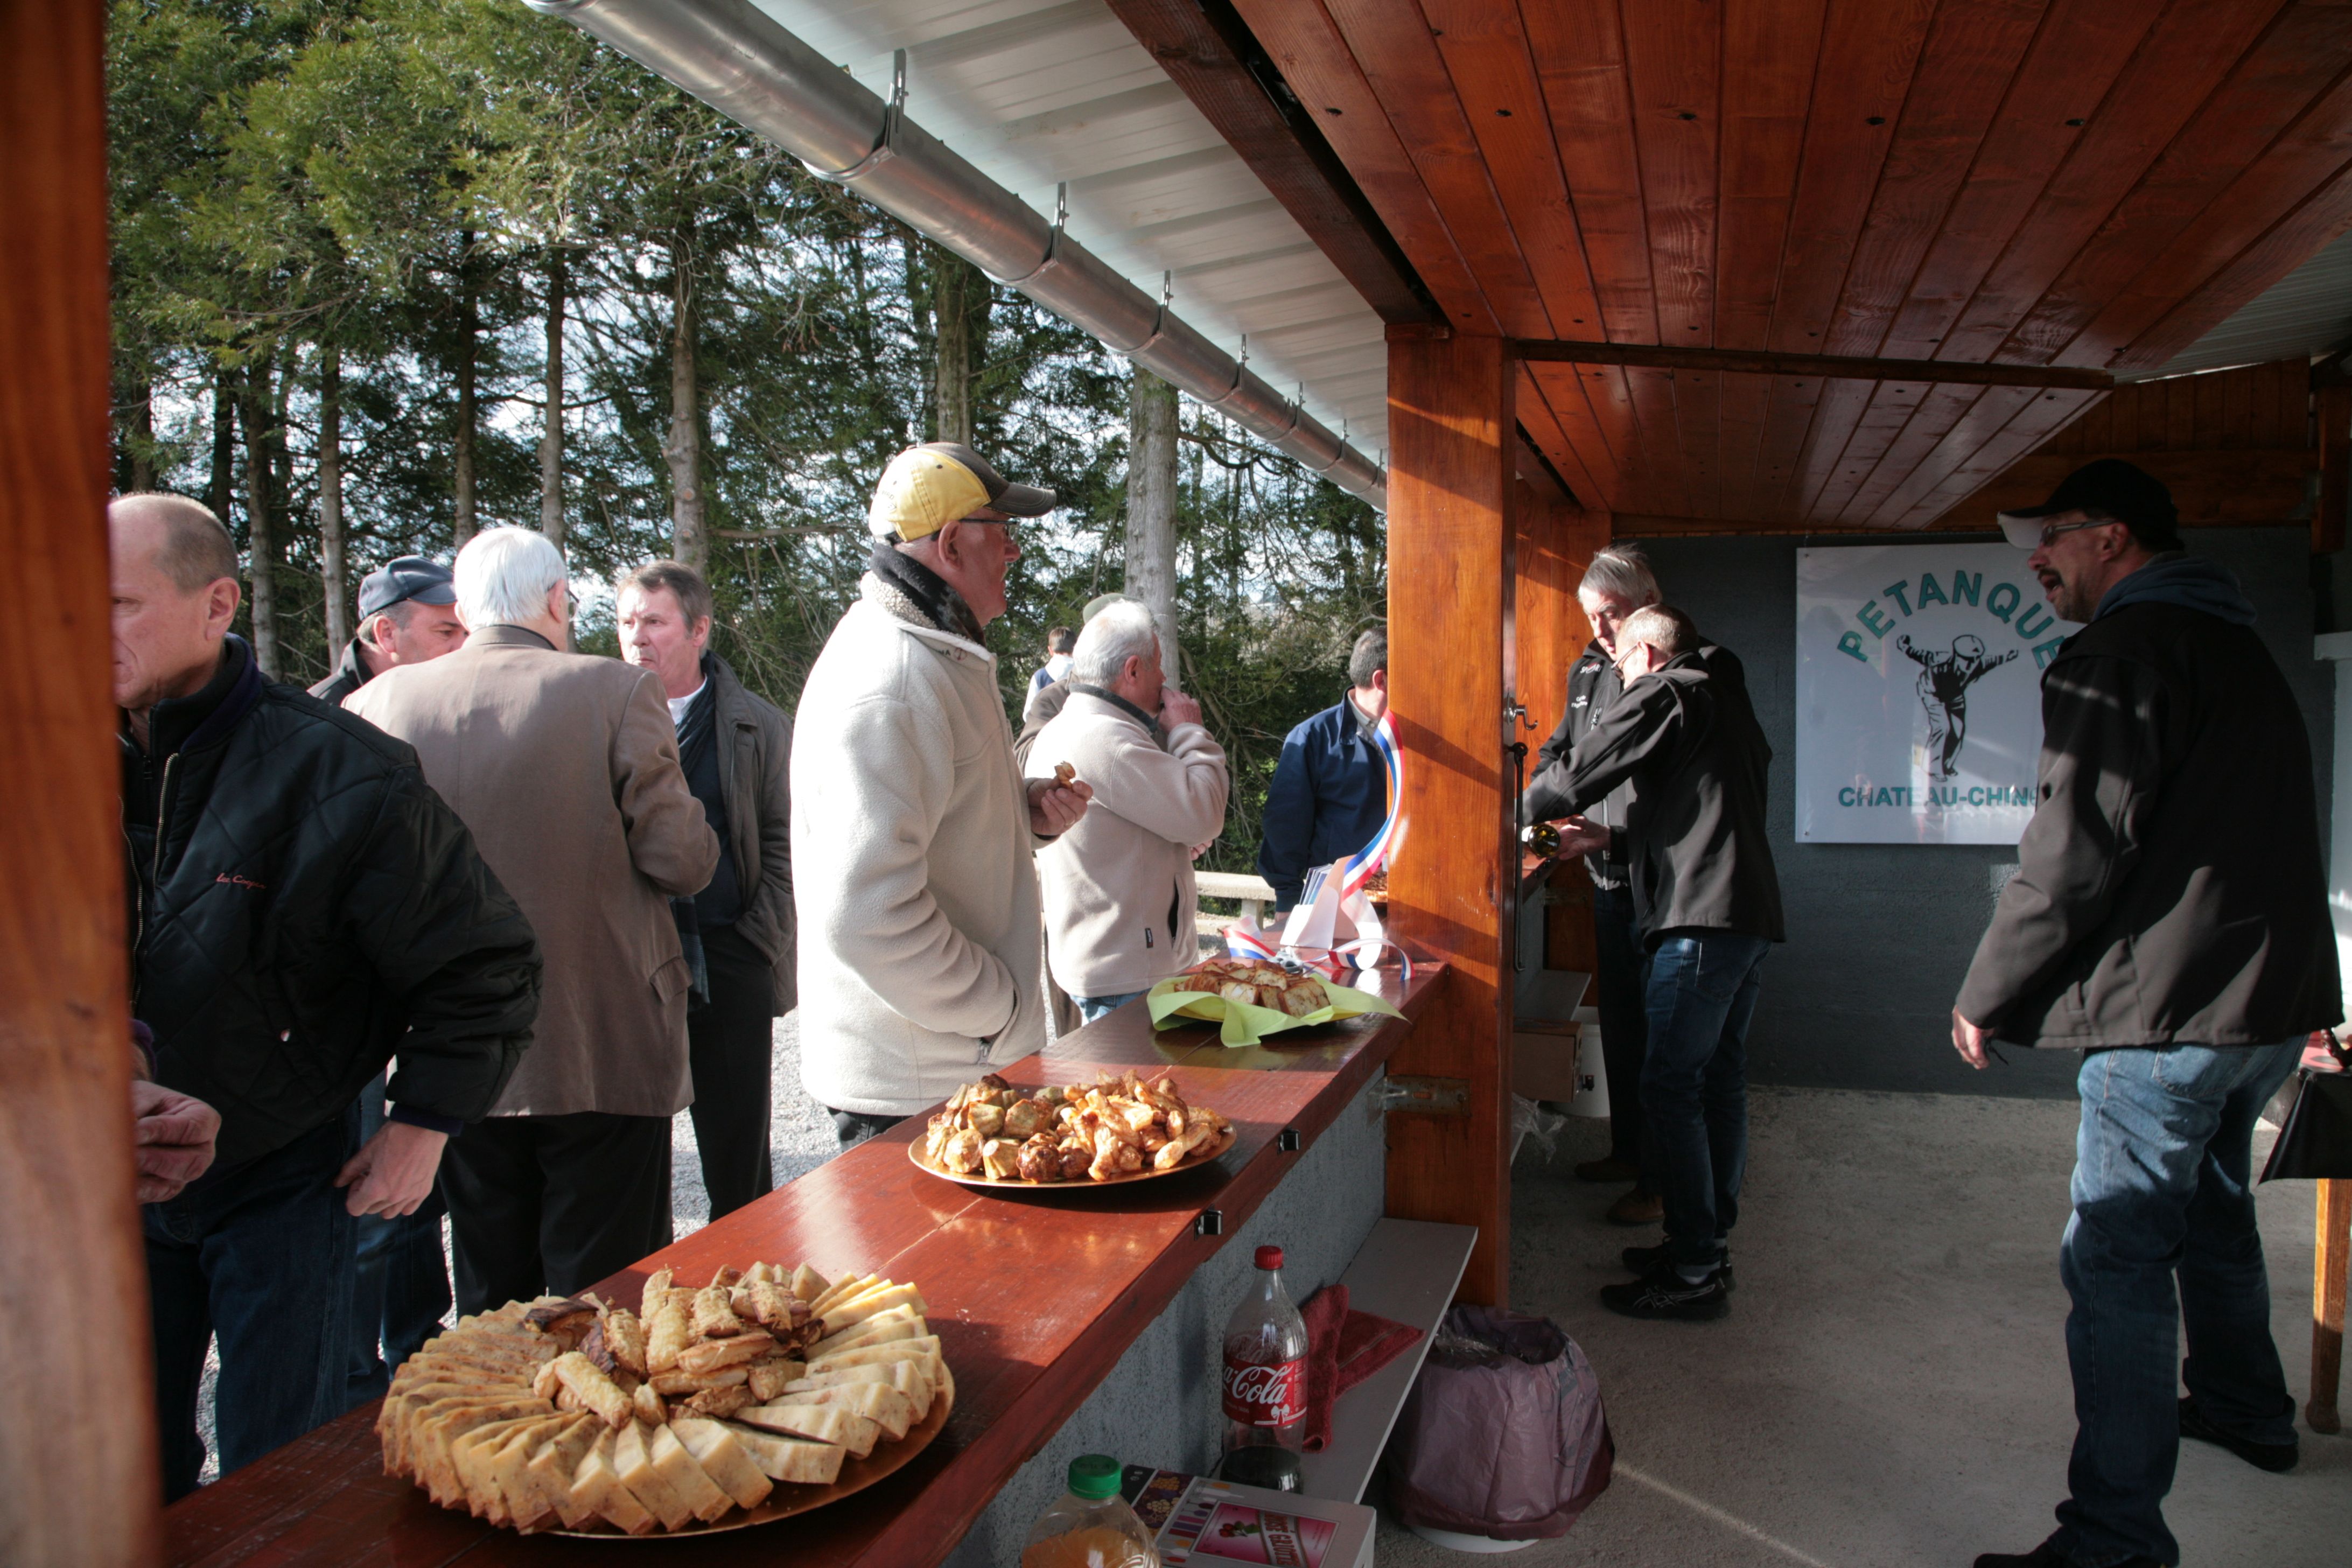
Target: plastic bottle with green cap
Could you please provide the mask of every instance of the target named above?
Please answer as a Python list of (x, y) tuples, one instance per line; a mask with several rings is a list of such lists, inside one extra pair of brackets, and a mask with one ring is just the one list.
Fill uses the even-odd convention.
[(1122, 1469), (1117, 1458), (1102, 1455), (1087, 1455), (1072, 1460), (1067, 1472), (1068, 1491), (1034, 1524), (1022, 1557), (1022, 1568), (1159, 1568), (1160, 1561), (1146, 1526), (1120, 1495)]

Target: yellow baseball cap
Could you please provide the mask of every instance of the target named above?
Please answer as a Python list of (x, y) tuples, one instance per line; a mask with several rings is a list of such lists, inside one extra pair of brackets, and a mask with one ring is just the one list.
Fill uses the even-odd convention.
[(903, 450), (889, 462), (877, 487), (868, 510), (868, 530), (877, 538), (909, 542), (934, 534), (947, 524), (987, 507), (1018, 517), (1038, 517), (1053, 510), (1057, 499), (1054, 490), (1008, 481), (968, 447), (959, 443), (930, 443)]

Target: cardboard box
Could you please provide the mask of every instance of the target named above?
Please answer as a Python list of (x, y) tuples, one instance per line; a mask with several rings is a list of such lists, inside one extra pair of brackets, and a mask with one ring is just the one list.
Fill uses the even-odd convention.
[(1516, 1021), (1513, 1036), (1512, 1089), (1517, 1095), (1538, 1101), (1570, 1102), (1577, 1092), (1580, 1027), (1576, 1023), (1522, 1018)]

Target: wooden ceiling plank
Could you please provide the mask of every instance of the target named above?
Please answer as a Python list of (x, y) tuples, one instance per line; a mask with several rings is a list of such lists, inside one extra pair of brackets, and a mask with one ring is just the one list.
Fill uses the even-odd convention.
[(1644, 454), (1631, 389), (1622, 368), (1612, 366), (1587, 369), (1563, 365), (1543, 365), (1535, 367), (1556, 408), (1573, 408), (1571, 395), (1582, 397), (1593, 419), (1594, 427), (1607, 445), (1613, 483), (1611, 504), (1613, 510), (1619, 500), (1630, 497)]
[(2030, 350), (2009, 357), (2103, 364), (2341, 168), (2352, 154), (2352, 81), (2343, 75), (2352, 47), (2352, 6), (2290, 5), (2230, 73), (2012, 332), (2010, 342)]
[(1823, 343), (1832, 353), (1878, 353), (1981, 150), (2043, 15), (2042, 0), (1948, 0), (1937, 8), (1906, 99)]
[(1456, 329), (1476, 331), (1501, 331), (1496, 313), (1374, 92), (1320, 5), (1283, 0), (1234, 0), (1234, 7), (1303, 104), (1318, 115), (1327, 139)]
[(1774, 378), (1749, 374), (1725, 374), (1721, 379), (1720, 419), (1723, 473), (1720, 510), (1727, 516), (1755, 519), (1769, 516), (1761, 472), (1766, 424), (1771, 403)]
[(1695, 511), (1701, 515), (1724, 515), (1724, 466), (1721, 411), (1723, 378), (1717, 372), (1674, 373), (1672, 380), (1681, 446), (1685, 466), (1685, 487)]
[(1110, 8), (1340, 272), (1386, 321), (1425, 321), (1430, 314), (1409, 266), (1317, 129), (1294, 122), (1307, 111), (1277, 104), (1196, 0), (1108, 0)]
[(1786, 499), (1826, 381), (1819, 376), (1781, 376), (1771, 378), (1754, 482), (1754, 502), (1749, 515), (1778, 520), (1794, 517)]
[(1917, 468), (1983, 395), (1986, 388), (1937, 386), (1929, 389), (1896, 437), (1890, 443), (1869, 475), (1856, 487), (1837, 515), (1846, 521), (1861, 523), (1876, 515), (1895, 490)]
[(1780, 506), (1794, 518), (1818, 521), (1822, 517), (1815, 502), (1834, 476), (1878, 383), (1864, 380), (1831, 379), (1822, 392)]
[(2085, 402), (2098, 394), (2066, 391), (2032, 393), (2001, 428), (1943, 476), (1894, 526), (1908, 530), (1924, 529), (2001, 472), (2081, 411)]
[(2347, 165), (2285, 216), (2195, 288), (2114, 357), (2116, 366), (2149, 369), (2162, 364), (2276, 283), (2352, 226), (2352, 165)]
[(2054, 0), (2014, 77), (2006, 101), (1981, 142), (1972, 168), (1916, 274), (1879, 352), (1890, 355), (1929, 357), (1938, 353), (1946, 336), (2023, 223), (2077, 139), (2077, 129), (2065, 122), (2084, 119), (2106, 96), (2154, 21), (2158, 7), (2104, 0)]
[(1550, 321), (1581, 333), (1598, 332), (1602, 317), (1586, 248), (1550, 130), (1547, 105), (1516, 10), (1475, 0), (1423, 0), (1423, 8), (1443, 58)]
[[(1606, 508), (1608, 495), (1615, 489), (1613, 466), (1605, 464), (1609, 454), (1579, 390), (1564, 408), (1555, 405), (1550, 390), (1533, 373), (1532, 367), (1520, 365), (1520, 392), (1516, 405), (1519, 420), (1575, 495), (1579, 504), (1589, 509)], [(1591, 459), (1596, 455), (1604, 460), (1604, 468), (1596, 473)], [(1571, 424), (1580, 427), (1578, 435), (1569, 434)], [(1605, 484), (1601, 474), (1610, 475)]]
[(1519, 237), (1510, 223), (1457, 89), (1418, 5), (1401, 0), (1323, 0), (1323, 5), (1379, 100), (1508, 335), (1525, 335), (1528, 323), (1549, 321)]
[[(2096, 234), (2125, 195), (2172, 142), (2269, 25), (2284, 0), (2176, 0), (2149, 32), (2100, 106), (2067, 117), (2087, 117), (2088, 124), (1943, 340), (1939, 357), (1985, 361), (2000, 354), (2012, 331)], [(2056, 103), (2020, 104), (2013, 112), (2058, 116), (2053, 110), (2078, 106), (2063, 100)]]
[[(1738, 65), (1722, 75), (1721, 194), (1717, 237), (1715, 343), (1727, 348), (1764, 349), (1780, 289), (1780, 263), (1796, 189), (1828, 0), (1724, 0), (1724, 57)], [(1770, 394), (1769, 381), (1734, 376), (1725, 382), (1726, 410), (1760, 396), (1755, 417), (1759, 431)], [(1727, 456), (1727, 482), (1742, 470), (1739, 459)]]
[(1520, 8), (1521, 18), (1598, 298), (1601, 331), (1582, 333), (1619, 342), (1655, 342), (1660, 341), (1639, 162), (1633, 139), (1630, 77), (1613, 0), (1562, 0)]
[(1627, 367), (1624, 372), (1643, 451), (1629, 476), (1629, 487), (1640, 509), (1689, 515), (1696, 511), (1689, 500), (1671, 372), (1655, 368)]
[(1916, 417), (1934, 389), (1929, 384), (1915, 382), (1881, 382), (1874, 385), (1836, 467), (1831, 471), (1809, 512), (1816, 520), (1830, 521), (1843, 517)]
[(1632, 131), (1637, 150), (1661, 344), (1713, 346), (1715, 326), (1722, 36), (1720, 9), (1709, 0), (1622, 0), (1619, 6), (1632, 89)]
[(1892, 138), (1891, 121), (1899, 113), (1935, 9), (1935, 0), (1834, 0), (1825, 26), (1788, 237), (1780, 269), (1780, 289), (1768, 341), (1774, 349), (1820, 353)]
[[(2191, 526), (2245, 526), (2289, 522), (2306, 501), (2309, 475), (2318, 468), (2318, 454), (2309, 448), (2294, 448), (2231, 451), (2189, 449), (2126, 455), (2170, 488), (2183, 523)], [(1981, 529), (1993, 526), (1998, 510), (2036, 503), (2081, 462), (2113, 454), (2095, 452), (2081, 454), (2032, 453), (2021, 458), (1990, 482), (1951, 508), (1937, 521), (1937, 527)]]
[(1920, 525), (1906, 521), (1928, 494), (2041, 395), (2028, 388), (1990, 388), (1970, 405), (1930, 450), (1918, 460), (1868, 520), (1874, 526), (1890, 529)]

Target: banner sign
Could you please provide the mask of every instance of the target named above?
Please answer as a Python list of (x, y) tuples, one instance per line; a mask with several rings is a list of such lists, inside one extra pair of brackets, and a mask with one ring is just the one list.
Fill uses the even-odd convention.
[(2039, 674), (2076, 626), (2055, 619), (2021, 552), (2005, 543), (1801, 549), (1798, 552), (1796, 837), (1799, 842), (2016, 844), (2032, 815), (2041, 734)]

